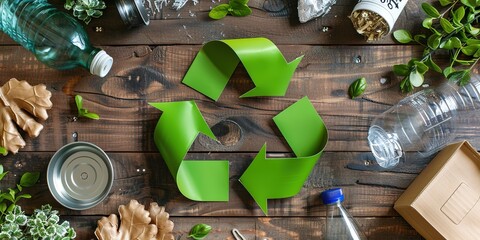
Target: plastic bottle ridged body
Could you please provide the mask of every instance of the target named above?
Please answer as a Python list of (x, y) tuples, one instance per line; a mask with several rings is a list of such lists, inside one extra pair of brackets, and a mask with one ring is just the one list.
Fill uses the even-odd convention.
[(113, 60), (103, 52), (102, 56), (95, 66), (91, 66), (93, 59), (101, 50), (91, 46), (85, 31), (79, 22), (69, 15), (60, 11), (50, 4), (45, 0), (2, 0), (0, 3), (0, 24), (1, 30), (7, 34), (14, 40), (35, 54), (38, 60), (53, 68), (62, 69), (68, 69), (80, 66), (89, 69), (93, 74), (104, 75), (109, 71)]
[(459, 86), (453, 83), (446, 83), (437, 88), (431, 89), (426, 89), (406, 98), (376, 118), (371, 125), (368, 138), (371, 149), (378, 163), (384, 167), (392, 167), (398, 164), (400, 160), (405, 158), (405, 151), (417, 151), (425, 156), (429, 156), (437, 151), (442, 147), (454, 140), (460, 114), (465, 117), (466, 114), (476, 114), (475, 112), (480, 109), (480, 83), (476, 77), (471, 79), (470, 83), (464, 86)]

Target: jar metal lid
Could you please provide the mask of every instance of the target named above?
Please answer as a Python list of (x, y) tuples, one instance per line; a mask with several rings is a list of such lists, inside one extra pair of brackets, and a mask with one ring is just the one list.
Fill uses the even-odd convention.
[(128, 27), (133, 27), (141, 25), (148, 25), (150, 20), (149, 16), (142, 1), (143, 0), (116, 0), (115, 2), (119, 13), (125, 25), (130, 26)]
[(47, 171), (47, 181), (49, 189), (53, 196), (59, 203), (68, 208), (75, 210), (84, 210), (95, 206), (105, 199), (108, 195), (113, 184), (114, 174), (112, 163), (104, 151), (94, 144), (86, 142), (74, 142), (64, 146), (55, 153), (50, 161)]

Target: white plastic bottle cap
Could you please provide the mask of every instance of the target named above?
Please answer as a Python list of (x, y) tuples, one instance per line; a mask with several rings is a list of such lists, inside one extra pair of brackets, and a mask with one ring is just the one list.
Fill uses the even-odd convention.
[(98, 75), (98, 76), (103, 77), (107, 75), (111, 68), (113, 63), (113, 58), (107, 54), (104, 50), (100, 50), (94, 57), (90, 66), (90, 70), (91, 74)]

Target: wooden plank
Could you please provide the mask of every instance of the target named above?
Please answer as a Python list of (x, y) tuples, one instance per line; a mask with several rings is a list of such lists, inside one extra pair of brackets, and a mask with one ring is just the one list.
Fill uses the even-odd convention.
[[(123, 24), (113, 1), (107, 1), (107, 8), (101, 18), (92, 20), (90, 24), (85, 26), (92, 43), (96, 45), (141, 45), (200, 44), (213, 40), (264, 36), (279, 44), (321, 44), (325, 45), (364, 44), (391, 44), (395, 42), (389, 35), (377, 42), (366, 42), (363, 36), (357, 34), (348, 16), (357, 2), (356, 0), (338, 0), (326, 16), (301, 24), (298, 19), (297, 6), (297, 1), (271, 0), (249, 0), (249, 6), (254, 10), (251, 16), (241, 18), (229, 16), (221, 20), (216, 21), (209, 19), (208, 12), (214, 6), (218, 4), (211, 1), (200, 1), (195, 7), (190, 0), (185, 8), (178, 11), (172, 10), (167, 7), (154, 16), (149, 26), (127, 29)], [(421, 31), (421, 23), (425, 16), (421, 9), (419, 1), (409, 1), (396, 23), (395, 29), (408, 29), (417, 32)], [(0, 44), (15, 44), (5, 34), (0, 34)], [(64, 2), (59, 0), (52, 1), (59, 9), (63, 9)], [(100, 26), (103, 31), (97, 31)]]
[[(289, 60), (303, 54), (304, 58), (293, 77), (285, 97), (238, 99), (239, 95), (254, 87), (244, 68), (239, 67), (218, 102), (212, 101), (181, 83), (183, 77), (200, 46), (168, 46), (151, 48), (146, 46), (126, 47), (108, 47), (107, 51), (116, 59), (111, 73), (103, 79), (91, 75), (83, 69), (64, 71), (53, 70), (35, 60), (32, 55), (20, 47), (10, 46), (1, 48), (3, 56), (0, 60), (0, 83), (4, 83), (11, 77), (28, 80), (32, 84), (46, 83), (53, 96), (54, 108), (49, 111), (50, 117), (45, 123), (45, 128), (37, 139), (27, 139), (27, 147), (22, 151), (55, 151), (70, 141), (72, 132), (79, 132), (79, 139), (95, 143), (107, 151), (144, 152), (156, 152), (152, 134), (161, 113), (147, 103), (157, 101), (196, 100), (206, 120), (218, 136), (228, 136), (220, 140), (230, 139), (228, 143), (216, 144), (204, 138), (194, 144), (192, 151), (240, 151), (257, 152), (264, 143), (268, 142), (268, 151), (281, 152), (291, 152), (272, 122), (272, 117), (302, 97), (308, 96), (330, 130), (327, 151), (369, 151), (366, 139), (369, 125), (372, 119), (405, 96), (398, 91), (398, 79), (391, 76), (391, 66), (406, 62), (412, 57), (420, 54), (421, 49), (413, 46), (346, 46), (341, 48), (330, 46), (296, 46), (280, 45), (280, 49)], [(99, 121), (86, 120), (71, 121), (76, 114), (73, 98), (74, 94), (81, 94), (84, 98), (86, 108), (99, 114), (103, 118)], [(362, 97), (354, 100), (349, 99), (347, 92), (349, 84), (361, 75), (368, 79), (368, 88)], [(480, 141), (475, 135), (477, 127), (464, 127), (461, 136), (470, 141), (478, 148)], [(439, 75), (427, 76), (427, 83), (435, 83)], [(471, 118), (467, 126), (478, 126), (477, 118)], [(359, 64), (353, 60), (360, 55), (362, 60)], [(387, 84), (380, 83), (380, 78), (386, 78)], [(220, 132), (230, 126), (231, 132)]]
[[(129, 199), (136, 199), (142, 202), (149, 202), (154, 201), (166, 206), (171, 216), (264, 216), (252, 198), (238, 180), (256, 154), (244, 153), (195, 153), (187, 155), (188, 159), (196, 160), (209, 159), (227, 159), (230, 163), (230, 202), (197, 202), (189, 200), (181, 195), (171, 175), (159, 154), (151, 153), (122, 153), (108, 152), (114, 166), (115, 178), (113, 186), (107, 198), (97, 206), (83, 211), (75, 211), (64, 208), (53, 198), (48, 189), (46, 181), (46, 171), (49, 160), (54, 153), (22, 153), (5, 157), (2, 164), (10, 173), (2, 182), (2, 186), (13, 186), (24, 171), (41, 171), (41, 178), (35, 188), (24, 190), (34, 196), (34, 200), (23, 200), (22, 205), (28, 212), (48, 202), (59, 209), (63, 215), (104, 215), (116, 210), (119, 205), (128, 203)], [(269, 200), (269, 216), (321, 216), (325, 209), (320, 199), (320, 192), (331, 187), (344, 187), (346, 198), (345, 204), (355, 216), (372, 217), (399, 216), (393, 209), (393, 204), (403, 191), (423, 168), (426, 162), (413, 162), (388, 171), (379, 171), (375, 165), (369, 164), (365, 165), (365, 153), (357, 152), (340, 153), (336, 152), (325, 152), (315, 167), (310, 177), (299, 194), (291, 198), (276, 200)]]
[[(323, 235), (325, 227), (325, 217), (279, 218), (273, 218), (263, 217), (259, 218), (209, 217), (192, 218), (186, 217), (170, 217), (175, 224), (173, 233), (177, 239), (184, 239), (193, 225), (200, 223), (204, 223), (212, 226), (212, 230), (206, 239), (219, 239), (234, 240), (231, 230), (236, 227), (247, 239), (258, 239), (262, 240), (281, 239), (297, 240), (310, 239), (320, 239)], [(365, 233), (370, 240), (383, 239), (387, 238), (396, 240), (411, 239), (422, 239), (417, 232), (413, 229), (401, 218), (393, 217), (395, 218), (356, 218), (360, 227)], [(94, 232), (97, 226), (96, 222), (102, 216), (68, 216), (61, 219), (71, 221), (72, 225), (76, 229), (78, 239), (95, 239)]]

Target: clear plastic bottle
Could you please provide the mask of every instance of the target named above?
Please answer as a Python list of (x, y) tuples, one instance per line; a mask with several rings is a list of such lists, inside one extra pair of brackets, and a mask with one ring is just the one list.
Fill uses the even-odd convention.
[(386, 111), (373, 120), (368, 133), (368, 139), (371, 150), (378, 164), (385, 168), (391, 168), (397, 165), (401, 161), (405, 161), (405, 151), (419, 152), (422, 157), (430, 156), (452, 141), (456, 137), (455, 133), (461, 116), (465, 118), (470, 115), (475, 115), (480, 106), (480, 84), (478, 76), (473, 76), (468, 84), (461, 86), (451, 82), (446, 82), (438, 87), (423, 90), (405, 98), (396, 105)]
[(325, 238), (323, 239), (330, 240), (362, 240), (367, 239), (363, 232), (359, 229), (358, 225), (354, 219), (343, 206), (342, 203), (344, 201), (344, 197), (343, 192), (341, 188), (333, 188), (322, 192), (321, 197), (323, 202), (326, 206), (326, 225)]
[(14, 40), (35, 54), (38, 60), (53, 68), (60, 69), (69, 69), (80, 66), (90, 70), (91, 73), (103, 77), (108, 73), (114, 60), (103, 50), (93, 47), (90, 43), (85, 31), (79, 22), (69, 15), (60, 11), (50, 4), (45, 0), (0, 0), (0, 29), (7, 34)]

